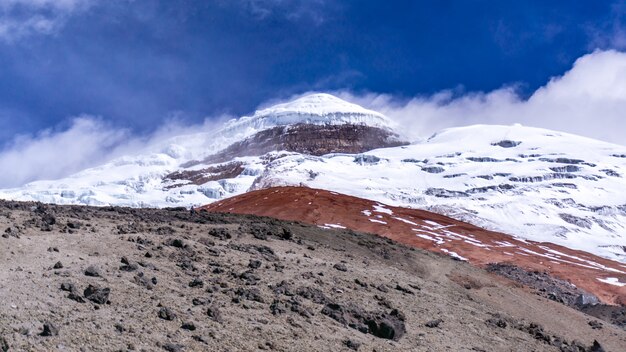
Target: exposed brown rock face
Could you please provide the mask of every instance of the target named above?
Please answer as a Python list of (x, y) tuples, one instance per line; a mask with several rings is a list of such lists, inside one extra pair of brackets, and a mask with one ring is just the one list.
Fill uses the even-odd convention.
[(164, 179), (174, 181), (183, 181), (184, 183), (172, 187), (178, 186), (191, 183), (191, 184), (200, 185), (210, 181), (215, 181), (228, 178), (233, 178), (241, 174), (244, 170), (243, 163), (239, 162), (232, 162), (220, 165), (208, 167), (200, 170), (189, 170), (177, 171), (166, 176)]
[(377, 148), (392, 147), (409, 144), (400, 140), (398, 134), (379, 128), (362, 125), (351, 124), (335, 125), (322, 125), (298, 124), (289, 126), (281, 126), (262, 131), (242, 141), (233, 144), (224, 150), (201, 161), (193, 161), (182, 166), (187, 167), (202, 163), (209, 164), (227, 162), (237, 157), (262, 155), (272, 151), (281, 150), (319, 156), (330, 153), (360, 153)]
[(285, 220), (295, 220), (326, 227), (342, 227), (377, 234), (416, 247), (461, 257), (476, 265), (483, 267), (491, 263), (510, 263), (530, 271), (544, 271), (553, 276), (570, 282), (576, 286), (599, 297), (602, 301), (611, 304), (626, 304), (626, 288), (599, 281), (614, 278), (626, 283), (626, 265), (583, 252), (553, 244), (521, 240), (509, 235), (486, 230), (442, 215), (420, 210), (388, 206), (372, 201), (327, 191), (302, 187), (278, 187), (248, 193), (207, 205), (204, 209), (211, 211), (269, 216)]

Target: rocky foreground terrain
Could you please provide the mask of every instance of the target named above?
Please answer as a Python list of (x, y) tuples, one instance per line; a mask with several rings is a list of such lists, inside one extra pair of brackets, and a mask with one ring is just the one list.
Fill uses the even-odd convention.
[(617, 326), (538, 295), (521, 285), (449, 257), (407, 247), (382, 237), (339, 229), (329, 229), (249, 215), (220, 214), (176, 209), (134, 209), (111, 207), (52, 206), (35, 203), (0, 202), (0, 351), (160, 351), (532, 351), (625, 351), (626, 332)]

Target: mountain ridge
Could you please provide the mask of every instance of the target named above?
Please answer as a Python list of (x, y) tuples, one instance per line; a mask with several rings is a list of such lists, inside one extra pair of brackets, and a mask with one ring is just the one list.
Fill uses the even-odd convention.
[[(393, 130), (385, 116), (325, 94), (316, 94), (260, 111), (251, 116), (227, 123), (225, 127), (212, 133), (202, 133), (180, 137), (180, 144), (164, 144), (158, 153), (124, 157), (60, 180), (34, 182), (19, 188), (0, 191), (0, 198), (64, 204), (117, 205), (140, 207), (199, 206), (252, 190), (281, 185), (300, 185), (334, 191), (393, 205), (426, 209), (486, 228), (538, 241), (548, 241), (626, 262), (626, 167), (626, 147), (550, 130), (520, 126), (479, 125), (446, 129), (421, 142), (405, 145)], [(332, 131), (332, 137), (318, 143), (314, 138)], [(369, 135), (377, 136), (374, 143), (366, 143)], [(345, 131), (360, 131), (351, 135)]]
[[(512, 264), (531, 272), (543, 272), (569, 282), (575, 286), (595, 295), (605, 302), (611, 304), (626, 305), (626, 265), (550, 243), (530, 241), (487, 230), (441, 215), (422, 210), (396, 207), (373, 201), (325, 190), (290, 186), (264, 189), (221, 200), (201, 208), (210, 212), (271, 216), (282, 220), (303, 222), (324, 228), (345, 229), (376, 234), (410, 246), (446, 255), (484, 268), (494, 264)], [(564, 296), (553, 299), (576, 301), (577, 297)]]

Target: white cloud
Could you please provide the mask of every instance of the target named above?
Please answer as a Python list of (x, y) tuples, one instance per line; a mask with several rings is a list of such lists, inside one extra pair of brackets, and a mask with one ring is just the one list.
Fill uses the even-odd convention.
[[(536, 90), (527, 100), (521, 97), (514, 86), (505, 87), (491, 92), (477, 92), (461, 94), (451, 90), (428, 96), (402, 99), (386, 94), (356, 94), (346, 91), (334, 93), (345, 99), (383, 113), (392, 118), (408, 136), (415, 139), (427, 137), (443, 128), (476, 124), (511, 124), (516, 123), (568, 132), (626, 145), (626, 53), (614, 51), (597, 51), (578, 59), (570, 70), (561, 76), (552, 78), (547, 84)], [(17, 186), (33, 180), (58, 178), (67, 176), (78, 171), (101, 164), (118, 156), (139, 152), (173, 136), (213, 130), (229, 117), (209, 118), (201, 125), (189, 125), (174, 116), (155, 132), (147, 136), (135, 136), (128, 130), (111, 126), (101, 119), (89, 116), (82, 116), (74, 119), (69, 128), (62, 130), (46, 130), (33, 135), (17, 137), (12, 143), (0, 151), (0, 188)]]
[(67, 21), (72, 15), (86, 10), (99, 0), (0, 0), (0, 40), (8, 42), (12, 42), (34, 34), (53, 34), (63, 27)]
[(171, 137), (211, 131), (233, 117), (229, 116), (220, 116), (206, 119), (202, 124), (187, 124), (176, 114), (172, 114), (169, 119), (149, 135), (139, 136), (126, 129), (113, 126), (100, 118), (88, 115), (83, 115), (72, 119), (69, 127), (62, 129), (46, 129), (35, 134), (18, 136), (0, 151), (0, 188), (7, 188), (19, 186), (31, 181), (62, 178), (91, 167), (97, 166), (121, 156), (154, 151), (165, 141)]
[(44, 130), (34, 135), (24, 135), (16, 137), (14, 141), (0, 153), (0, 167), (3, 171), (0, 175), (0, 184), (4, 187), (16, 186), (35, 179), (50, 178), (57, 178), (80, 170), (93, 162), (99, 162), (129, 135), (127, 130), (119, 129), (112, 129), (99, 119), (88, 116), (82, 116), (74, 119), (71, 125), (67, 130), (61, 131)]
[(521, 97), (515, 86), (509, 86), (489, 92), (473, 92), (460, 95), (452, 91), (443, 91), (431, 96), (416, 97), (411, 99), (400, 99), (387, 94), (355, 94), (345, 91), (337, 93), (345, 99), (384, 113), (399, 123), (410, 138), (423, 138), (444, 128), (475, 124), (511, 124), (516, 123), (568, 132), (620, 144), (626, 145), (626, 53), (611, 50), (594, 52), (578, 59), (570, 70), (561, 76), (552, 78), (547, 84), (539, 88), (527, 100)]
[(616, 0), (611, 5), (611, 10), (608, 18), (598, 24), (586, 26), (590, 41), (589, 45), (590, 49), (616, 49), (621, 50), (626, 49), (626, 1), (622, 0)]
[(325, 7), (327, 4), (327, 0), (239, 0), (239, 4), (243, 5), (246, 10), (253, 16), (258, 19), (262, 20), (272, 16), (281, 16), (290, 21), (297, 21), (306, 18), (311, 20), (318, 25), (325, 21)]

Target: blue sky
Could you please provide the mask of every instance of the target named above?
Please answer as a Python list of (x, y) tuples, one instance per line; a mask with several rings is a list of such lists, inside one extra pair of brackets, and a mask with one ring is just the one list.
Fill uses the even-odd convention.
[[(612, 64), (624, 61), (620, 51), (626, 49), (626, 1), (559, 1), (441, 0), (435, 1), (311, 0), (0, 0), (0, 144), (8, 153), (29, 147), (31, 142), (73, 130), (79, 119), (96, 119), (96, 129), (108, 128), (125, 137), (152, 136), (172, 119), (179, 124), (200, 125), (217, 116), (248, 114), (260, 105), (312, 91), (332, 91), (351, 100), (392, 113), (400, 108), (404, 121), (420, 120), (420, 116), (409, 115), (411, 104), (431, 103), (445, 97), (434, 105), (456, 108), (454, 125), (477, 122), (470, 117), (463, 119), (464, 99), (478, 99), (483, 105), (500, 93), (521, 104), (548, 85), (551, 78), (565, 76), (584, 55), (613, 50)], [(626, 144), (626, 137), (605, 135), (599, 129), (590, 136)], [(499, 123), (497, 117), (488, 122)]]
[[(62, 22), (48, 32), (33, 29), (7, 34), (0, 44), (0, 105), (3, 141), (17, 133), (30, 132), (55, 125), (79, 114), (96, 115), (142, 132), (154, 128), (173, 114), (197, 121), (218, 113), (246, 114), (266, 100), (280, 98), (311, 90), (334, 90), (371, 91), (409, 97), (460, 87), (468, 91), (489, 91), (510, 83), (519, 83), (524, 92), (531, 92), (550, 78), (567, 70), (577, 58), (597, 46), (610, 46), (614, 23), (622, 20), (610, 1), (431, 1), (231, 0), (103, 1), (57, 0), (68, 4), (65, 8), (55, 9), (41, 0), (6, 0), (16, 4), (3, 13), (3, 17), (26, 20), (31, 16), (46, 16), (52, 21)], [(606, 40), (597, 37), (605, 30)]]

